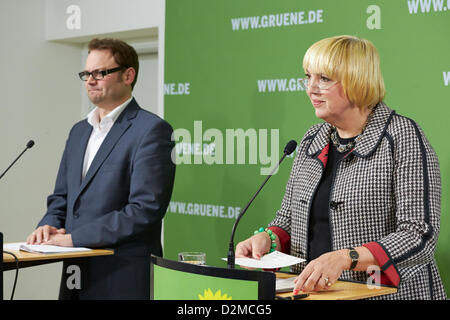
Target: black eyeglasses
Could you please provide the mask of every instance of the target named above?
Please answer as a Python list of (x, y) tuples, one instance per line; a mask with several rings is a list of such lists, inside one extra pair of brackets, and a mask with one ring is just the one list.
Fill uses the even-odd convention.
[(83, 71), (78, 74), (81, 80), (83, 81), (87, 81), (91, 75), (95, 80), (102, 80), (106, 75), (125, 69), (125, 67), (121, 66), (120, 66), (115, 68), (104, 70), (95, 70), (91, 72), (87, 71)]

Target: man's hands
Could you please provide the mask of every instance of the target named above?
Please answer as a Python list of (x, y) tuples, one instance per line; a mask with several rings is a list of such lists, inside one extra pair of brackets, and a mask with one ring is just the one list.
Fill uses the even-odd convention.
[(27, 237), (27, 244), (37, 244), (52, 245), (68, 247), (73, 247), (72, 239), (71, 234), (67, 234), (64, 228), (58, 229), (52, 226), (47, 225), (36, 228), (36, 230)]

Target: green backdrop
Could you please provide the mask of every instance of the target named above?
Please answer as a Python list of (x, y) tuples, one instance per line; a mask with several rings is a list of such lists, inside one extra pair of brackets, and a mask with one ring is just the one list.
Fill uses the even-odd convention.
[[(379, 50), (387, 92), (385, 102), (399, 113), (415, 119), (423, 129), (439, 156), (442, 180), (442, 206), (440, 235), (436, 258), (448, 292), (450, 288), (450, 252), (449, 248), (450, 232), (449, 210), (450, 154), (448, 139), (450, 66), (449, 61), (450, 0), (340, 0), (305, 1), (291, 0), (221, 0), (166, 0), (165, 52), (165, 117), (176, 130), (177, 149), (173, 151), (178, 161), (174, 192), (164, 223), (164, 256), (174, 260), (179, 251), (203, 251), (207, 253), (207, 265), (226, 266), (220, 258), (226, 256), (231, 229), (236, 217), (265, 178), (261, 171), (282, 154), (283, 146), (291, 139), (299, 140), (311, 125), (321, 121), (315, 117), (309, 100), (297, 81), (304, 75), (301, 66), (304, 53), (311, 44), (323, 38), (343, 34), (355, 35), (371, 40)], [(250, 236), (255, 229), (270, 222), (280, 205), (292, 164), (292, 158), (287, 158), (277, 174), (273, 176), (242, 220), (236, 232), (236, 243)]]

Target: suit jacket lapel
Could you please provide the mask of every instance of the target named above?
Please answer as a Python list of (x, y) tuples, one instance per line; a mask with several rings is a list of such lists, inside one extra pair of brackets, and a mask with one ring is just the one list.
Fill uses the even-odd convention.
[(92, 131), (92, 125), (91, 127), (86, 120), (85, 127), (83, 133), (80, 138), (79, 142), (74, 151), (74, 165), (70, 167), (71, 171), (69, 174), (69, 179), (70, 183), (74, 185), (74, 190), (79, 187), (82, 181), (82, 172), (84, 161), (85, 152), (87, 147), (88, 142)]
[(326, 147), (329, 142), (330, 139), (331, 125), (325, 122), (324, 121), (315, 134), (308, 147), (307, 146), (306, 154), (311, 157), (313, 157), (319, 155), (322, 150)]
[[(79, 191), (75, 198), (76, 199), (79, 195), (89, 183), (95, 175), (99, 169), (111, 152), (121, 137), (132, 124), (129, 120), (135, 117), (139, 108), (135, 100), (133, 99), (118, 118), (105, 138), (94, 158), (85, 177), (82, 181)], [(80, 179), (81, 177), (81, 170), (80, 172)], [(84, 151), (83, 153), (83, 159), (84, 157)], [(87, 141), (86, 144), (87, 147)]]
[(131, 124), (130, 122), (126, 123), (114, 124), (110, 131), (101, 145), (92, 162), (87, 172), (85, 177), (82, 181), (81, 188), (82, 189), (86, 186), (98, 170), (110, 153), (122, 135), (128, 128)]

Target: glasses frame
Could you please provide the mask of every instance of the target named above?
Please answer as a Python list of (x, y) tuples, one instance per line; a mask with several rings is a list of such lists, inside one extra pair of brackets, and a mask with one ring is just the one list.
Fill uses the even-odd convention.
[[(126, 68), (127, 67), (121, 66), (119, 66), (114, 68), (103, 70), (95, 70), (91, 72), (87, 71), (83, 71), (78, 73), (79, 76), (82, 81), (87, 81), (91, 75), (95, 80), (103, 80), (106, 75), (111, 74), (117, 72)], [(86, 80), (82, 78), (85, 76), (87, 76)], [(93, 74), (96, 73), (97, 75), (97, 77)], [(99, 79), (98, 76), (101, 75), (101, 76)]]
[[(331, 80), (331, 81), (326, 83), (322, 83), (321, 84), (320, 79), (316, 85), (321, 91), (324, 91), (328, 90), (333, 86), (339, 82), (339, 81), (335, 80)], [(305, 90), (310, 89), (312, 88), (311, 83), (312, 83), (310, 79), (308, 78), (301, 78), (303, 79), (299, 79), (299, 81), (303, 86)]]

